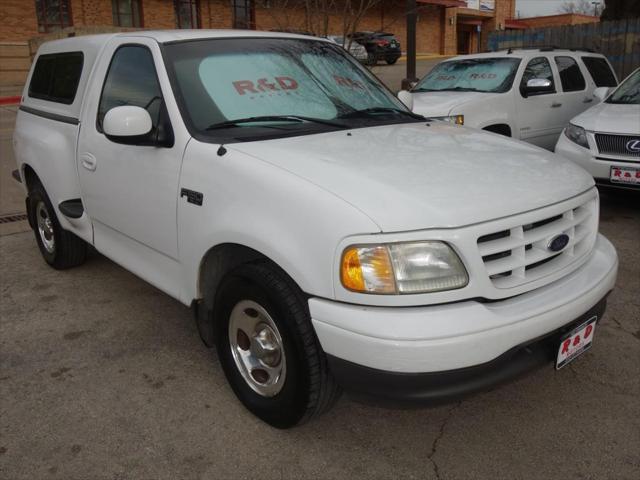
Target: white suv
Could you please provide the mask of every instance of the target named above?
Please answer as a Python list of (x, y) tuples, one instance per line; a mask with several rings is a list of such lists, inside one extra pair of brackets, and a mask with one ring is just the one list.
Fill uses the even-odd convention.
[(445, 119), (455, 123), (483, 129), (518, 139), (552, 150), (562, 130), (572, 118), (593, 105), (593, 91), (599, 87), (616, 87), (617, 79), (606, 58), (599, 54), (582, 51), (551, 49), (522, 49), (455, 57), (439, 64), (410, 91), (411, 99), (407, 102), (409, 95), (403, 92), (399, 97), (411, 106), (414, 112), (433, 118)]
[(630, 189), (640, 189), (640, 69), (636, 69), (610, 96), (606, 88), (596, 91), (597, 96), (604, 98), (603, 102), (573, 119), (559, 139), (555, 151), (559, 154), (574, 161), (593, 175), (598, 184)]

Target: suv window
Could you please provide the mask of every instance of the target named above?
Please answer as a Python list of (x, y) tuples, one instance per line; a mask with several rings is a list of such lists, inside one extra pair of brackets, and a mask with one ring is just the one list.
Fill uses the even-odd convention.
[(521, 89), (526, 87), (528, 81), (532, 79), (546, 79), (550, 81), (554, 89), (551, 93), (555, 93), (555, 85), (551, 65), (546, 57), (537, 57), (530, 60), (523, 74), (521, 82)]
[(82, 71), (83, 61), (83, 52), (68, 52), (70, 53), (50, 54), (40, 55), (36, 63), (29, 87), (29, 97), (65, 104), (72, 104), (75, 98)]
[(97, 126), (98, 130), (102, 132), (102, 122), (106, 113), (111, 109), (118, 106), (136, 106), (144, 108), (150, 113), (154, 128), (158, 126), (162, 100), (162, 95), (152, 55), (149, 49), (143, 46), (133, 45), (128, 45), (119, 48), (114, 54), (106, 77), (98, 109)]
[(559, 73), (563, 90), (565, 92), (583, 91), (586, 87), (586, 83), (584, 78), (577, 63), (573, 58), (565, 56), (556, 56), (555, 60)]
[(606, 60), (600, 57), (584, 56), (583, 55), (582, 60), (587, 68), (597, 87), (613, 87), (617, 86), (617, 82), (615, 76)]

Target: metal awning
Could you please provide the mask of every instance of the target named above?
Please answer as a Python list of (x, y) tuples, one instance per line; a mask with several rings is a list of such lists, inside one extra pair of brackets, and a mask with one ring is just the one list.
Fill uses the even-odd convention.
[(449, 7), (460, 7), (464, 8), (467, 7), (467, 2), (463, 0), (415, 0), (420, 4), (426, 4), (438, 6)]
[(510, 29), (525, 29), (529, 28), (527, 24), (525, 22), (517, 20), (518, 19), (506, 19), (505, 22), (505, 28)]

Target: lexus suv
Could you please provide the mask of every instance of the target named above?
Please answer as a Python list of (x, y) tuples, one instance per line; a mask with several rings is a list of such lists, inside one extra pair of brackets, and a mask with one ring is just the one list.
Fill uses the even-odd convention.
[(604, 87), (594, 93), (604, 101), (571, 120), (558, 141), (555, 152), (573, 161), (587, 170), (595, 179), (597, 183), (618, 188), (640, 190), (640, 67), (630, 75), (611, 93)]

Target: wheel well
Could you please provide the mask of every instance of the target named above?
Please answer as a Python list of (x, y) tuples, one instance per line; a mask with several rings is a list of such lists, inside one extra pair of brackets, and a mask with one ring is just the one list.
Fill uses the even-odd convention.
[(198, 297), (193, 301), (194, 311), (199, 332), (202, 339), (207, 346), (212, 346), (214, 342), (214, 313), (216, 293), (221, 282), (228, 273), (241, 265), (258, 261), (266, 261), (276, 265), (270, 259), (257, 251), (245, 246), (237, 244), (221, 244), (210, 249), (205, 255), (200, 264), (198, 283)]
[(223, 244), (212, 248), (205, 255), (200, 265), (198, 287), (198, 297), (204, 300), (208, 303), (211, 302), (211, 306), (218, 286), (226, 274), (240, 265), (260, 260), (265, 260), (270, 261), (267, 257), (257, 251), (245, 246), (237, 244)]
[(40, 182), (39, 178), (35, 172), (32, 167), (31, 167), (26, 163), (23, 168), (23, 177), (24, 177), (27, 189), (29, 191), (31, 190), (35, 182)]
[(509, 137), (511, 137), (511, 129), (509, 125), (505, 124), (494, 124), (496, 125), (491, 125), (483, 128), (483, 130), (495, 133)]

